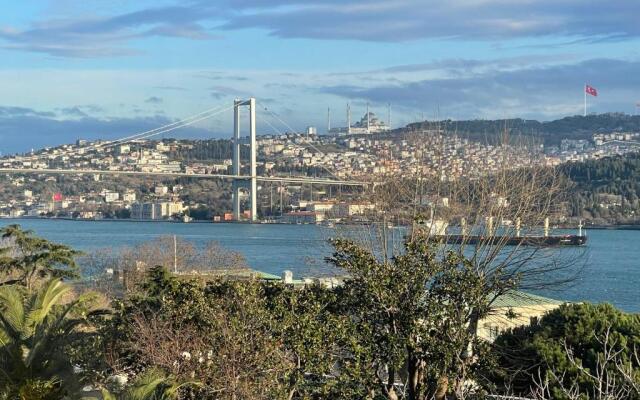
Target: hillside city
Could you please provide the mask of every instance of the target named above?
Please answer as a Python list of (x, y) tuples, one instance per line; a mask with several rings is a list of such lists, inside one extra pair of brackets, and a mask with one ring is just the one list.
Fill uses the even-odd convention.
[(4, 2), (0, 18), (0, 373), (0, 400), (640, 400), (640, 0), (455, 0), (239, 1), (217, 0), (42, 0)]
[[(541, 144), (518, 146), (498, 143), (490, 144), (449, 133), (442, 129), (392, 130), (371, 113), (349, 128), (333, 128), (330, 135), (318, 135), (312, 126), (306, 132), (258, 136), (258, 174), (265, 176), (284, 176), (294, 174), (364, 180), (373, 175), (393, 175), (401, 172), (434, 176), (443, 181), (488, 174), (505, 165), (515, 168), (533, 165), (556, 166), (564, 163), (599, 159), (636, 151), (640, 145), (640, 132), (593, 133), (590, 139), (562, 139), (559, 146)], [(66, 178), (78, 181), (93, 180), (92, 189), (82, 193), (61, 193), (33, 186), (36, 181), (54, 185), (60, 178), (53, 175), (28, 176), (10, 175), (4, 177), (10, 185), (21, 192), (19, 196), (0, 198), (0, 217), (20, 217), (59, 216), (86, 219), (98, 219), (108, 217), (154, 220), (178, 218), (188, 221), (192, 219), (189, 210), (210, 206), (192, 198), (186, 198), (184, 185), (160, 179), (144, 194), (134, 182), (131, 187), (101, 188), (100, 183), (112, 179), (107, 172), (124, 171), (158, 174), (182, 173), (192, 175), (231, 174), (232, 160), (223, 145), (231, 141), (213, 141), (216, 148), (211, 148), (212, 141), (183, 139), (139, 140), (116, 144), (104, 141), (90, 141), (79, 139), (76, 143), (43, 149), (24, 155), (12, 155), (0, 159), (0, 168), (50, 169), (54, 168), (90, 170), (94, 173)], [(272, 217), (277, 216), (279, 222), (300, 223), (317, 223), (329, 218), (359, 218), (374, 206), (353, 197), (346, 200), (326, 191), (309, 189), (307, 199), (299, 186), (290, 184), (275, 189), (280, 215), (274, 212), (273, 188), (268, 200)], [(231, 220), (227, 202), (215, 206), (212, 214), (204, 217), (218, 222)]]

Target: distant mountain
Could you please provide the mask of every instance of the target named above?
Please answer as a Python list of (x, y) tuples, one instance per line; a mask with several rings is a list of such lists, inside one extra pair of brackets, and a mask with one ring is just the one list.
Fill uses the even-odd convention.
[(566, 117), (558, 120), (542, 122), (535, 120), (514, 119), (492, 120), (469, 120), (455, 121), (451, 120), (437, 121), (427, 121), (410, 124), (395, 132), (407, 132), (425, 129), (433, 129), (437, 127), (451, 133), (456, 133), (461, 136), (467, 137), (473, 140), (494, 142), (502, 138), (505, 130), (509, 132), (510, 137), (527, 136), (538, 138), (546, 145), (558, 145), (562, 139), (590, 139), (594, 133), (607, 133), (615, 131), (624, 132), (640, 132), (640, 116), (633, 116), (622, 113), (608, 113), (595, 115)]

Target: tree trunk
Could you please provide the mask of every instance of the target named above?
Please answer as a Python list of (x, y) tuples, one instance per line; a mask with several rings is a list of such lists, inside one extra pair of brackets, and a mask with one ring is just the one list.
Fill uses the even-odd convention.
[(407, 369), (408, 376), (407, 389), (407, 400), (417, 400), (419, 395), (420, 375), (420, 362), (413, 357), (410, 357), (408, 362)]
[(448, 377), (446, 376), (441, 376), (438, 380), (436, 392), (434, 396), (435, 400), (446, 400), (446, 396), (448, 391)]
[(395, 389), (395, 371), (393, 368), (389, 368), (386, 388), (387, 398), (390, 400), (398, 400), (398, 396)]

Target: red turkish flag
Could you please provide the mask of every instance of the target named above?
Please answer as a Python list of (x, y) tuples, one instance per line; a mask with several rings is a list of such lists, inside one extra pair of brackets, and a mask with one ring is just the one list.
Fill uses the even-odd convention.
[(597, 90), (593, 87), (589, 85), (586, 85), (585, 88), (586, 93), (593, 96), (597, 97), (598, 95)]

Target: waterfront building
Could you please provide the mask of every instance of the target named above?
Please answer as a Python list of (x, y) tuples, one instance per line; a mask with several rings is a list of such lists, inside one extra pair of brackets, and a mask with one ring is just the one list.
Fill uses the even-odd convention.
[(285, 213), (282, 217), (282, 222), (292, 224), (315, 224), (324, 221), (324, 214), (311, 211), (295, 211), (293, 212)]
[(157, 220), (166, 219), (183, 212), (185, 208), (184, 207), (183, 202), (177, 201), (170, 202), (156, 202), (134, 203), (131, 207), (131, 218), (135, 219), (150, 220)]

